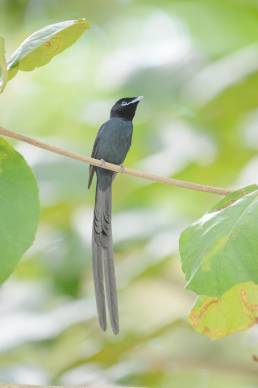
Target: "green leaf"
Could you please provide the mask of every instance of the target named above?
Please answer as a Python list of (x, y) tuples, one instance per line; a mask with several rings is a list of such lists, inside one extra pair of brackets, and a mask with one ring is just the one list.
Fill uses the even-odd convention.
[(5, 57), (5, 49), (4, 40), (1, 36), (0, 38), (0, 93), (2, 93), (6, 85), (7, 81), (7, 69)]
[(187, 283), (186, 287), (201, 295), (216, 296), (220, 297), (235, 284), (250, 281), (258, 284), (258, 240), (257, 236), (258, 230), (258, 186), (254, 185), (230, 194), (226, 198), (219, 202), (215, 209), (211, 212), (206, 214), (199, 220), (186, 229), (182, 234), (180, 238), (180, 251), (182, 263), (182, 268), (186, 276)]
[(190, 323), (195, 330), (213, 339), (218, 339), (237, 332), (245, 330), (257, 323), (258, 313), (258, 286), (250, 282), (249, 282), (236, 285), (223, 295), (221, 299), (204, 296), (199, 296), (189, 316)]
[(213, 207), (212, 212), (223, 209), (231, 205), (244, 196), (258, 189), (258, 186), (256, 185), (250, 185), (246, 187), (233, 192), (226, 196), (216, 204), (214, 208)]
[(2, 283), (13, 271), (19, 260), (23, 254), (31, 245), (34, 239), (38, 222), (39, 214), (39, 204), (37, 184), (33, 174), (30, 168), (21, 155), (17, 152), (4, 140), (0, 137), (0, 282)]
[(85, 19), (77, 19), (75, 20), (70, 20), (47, 26), (47, 27), (35, 32), (24, 41), (13, 54), (7, 64), (9, 81), (17, 74), (18, 70), (26, 71), (30, 71), (42, 66), (50, 62), (52, 58), (73, 44), (83, 33), (86, 30), (91, 27)]

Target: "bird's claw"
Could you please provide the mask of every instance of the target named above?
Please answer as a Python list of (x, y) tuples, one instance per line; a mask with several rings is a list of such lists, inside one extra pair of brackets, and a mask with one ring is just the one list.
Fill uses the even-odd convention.
[(120, 173), (124, 173), (125, 172), (125, 168), (121, 163), (120, 168)]
[(102, 164), (100, 164), (103, 169), (105, 167), (105, 163), (106, 163), (104, 159), (100, 159), (100, 163)]

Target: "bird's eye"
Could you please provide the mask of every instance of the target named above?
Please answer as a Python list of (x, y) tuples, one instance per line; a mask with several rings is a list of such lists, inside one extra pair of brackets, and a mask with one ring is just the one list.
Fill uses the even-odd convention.
[(122, 101), (121, 105), (124, 106), (128, 105), (126, 104), (128, 103), (124, 100), (125, 101)]

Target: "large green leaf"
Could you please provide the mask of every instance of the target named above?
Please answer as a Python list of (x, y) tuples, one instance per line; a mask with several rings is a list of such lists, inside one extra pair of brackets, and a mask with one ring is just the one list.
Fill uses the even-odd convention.
[(46, 64), (55, 56), (70, 46), (82, 35), (84, 31), (90, 27), (89, 23), (84, 19), (77, 19), (75, 20), (70, 20), (47, 26), (47, 27), (35, 32), (22, 43), (13, 54), (7, 64), (9, 80), (13, 78), (19, 70), (26, 71), (30, 71)]
[(180, 238), (180, 251), (182, 262), (182, 267), (185, 274), (188, 288), (201, 295), (216, 296), (220, 297), (235, 284), (250, 281), (258, 283), (258, 197), (258, 186), (255, 185), (231, 194), (221, 201), (212, 212), (206, 214), (199, 220), (186, 229), (182, 234)]
[(22, 255), (31, 245), (34, 239), (38, 222), (39, 212), (39, 204), (37, 184), (33, 174), (30, 168), (21, 155), (17, 152), (4, 140), (0, 137), (0, 282), (3, 282), (13, 271)]
[(242, 283), (235, 286), (223, 295), (221, 299), (211, 297), (203, 296), (198, 297), (196, 302), (189, 316), (189, 320), (194, 329), (203, 334), (204, 334), (213, 339), (218, 339), (233, 333), (245, 330), (257, 323), (258, 313), (258, 286), (253, 283), (250, 282), (246, 283)]
[(5, 56), (5, 49), (4, 40), (1, 36), (0, 38), (0, 93), (2, 93), (5, 87), (7, 80), (7, 70)]

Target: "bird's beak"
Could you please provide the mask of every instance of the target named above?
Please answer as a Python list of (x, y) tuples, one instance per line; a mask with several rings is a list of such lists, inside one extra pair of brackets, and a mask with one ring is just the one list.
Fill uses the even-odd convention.
[(144, 97), (143, 96), (139, 96), (130, 101), (126, 103), (122, 103), (122, 105), (127, 106), (133, 104), (139, 103)]
[(142, 100), (143, 100), (144, 97), (143, 96), (139, 96), (137, 97), (129, 103), (132, 104), (134, 104), (140, 102)]

